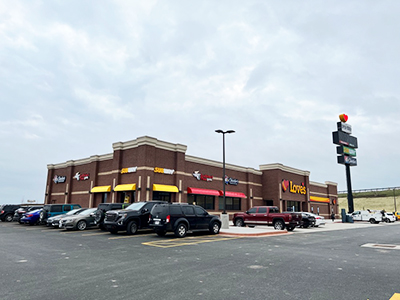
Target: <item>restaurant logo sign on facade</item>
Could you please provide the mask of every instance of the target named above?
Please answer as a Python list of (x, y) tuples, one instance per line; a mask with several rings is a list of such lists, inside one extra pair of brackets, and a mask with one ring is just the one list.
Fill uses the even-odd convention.
[(304, 183), (300, 183), (302, 184), (300, 185), (293, 184), (293, 182), (288, 180), (282, 180), (282, 189), (285, 193), (288, 189), (289, 187), (289, 192), (296, 194), (301, 194), (303, 195), (307, 193), (306, 188)]
[(122, 168), (121, 173), (122, 174), (124, 174), (133, 173), (137, 171), (137, 167), (132, 167), (128, 168)]
[(56, 184), (61, 183), (65, 183), (66, 179), (66, 176), (61, 176), (55, 175), (53, 178), (53, 182)]
[(192, 175), (198, 180), (201, 181), (199, 180), (211, 182), (213, 180), (213, 176), (209, 175), (201, 174), (200, 171), (194, 171)]
[(73, 178), (77, 180), (78, 181), (88, 180), (90, 178), (90, 174), (88, 173), (82, 173), (82, 174), (79, 172), (77, 172)]
[(154, 169), (154, 173), (158, 173), (171, 175), (174, 174), (175, 170), (174, 169), (170, 169), (155, 167)]
[(226, 174), (225, 176), (225, 184), (233, 185), (237, 185), (239, 184), (239, 180), (237, 179), (232, 178), (227, 176)]

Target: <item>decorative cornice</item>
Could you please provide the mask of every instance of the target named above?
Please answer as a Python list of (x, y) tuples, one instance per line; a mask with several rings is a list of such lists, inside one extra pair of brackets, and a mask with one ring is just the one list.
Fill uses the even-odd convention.
[(81, 159), (77, 160), (70, 160), (66, 162), (57, 164), (48, 164), (47, 167), (49, 170), (52, 169), (57, 169), (75, 166), (87, 164), (97, 161), (111, 160), (113, 159), (113, 155), (112, 153), (110, 154), (98, 155), (94, 155), (88, 158)]
[(261, 165), (259, 166), (261, 171), (277, 170), (275, 169), (277, 169), (282, 171), (291, 173), (304, 176), (309, 176), (311, 172), (307, 171), (301, 170), (286, 166), (282, 164), (276, 163), (273, 164), (267, 164)]
[(329, 181), (325, 181), (325, 184), (328, 185), (332, 185), (337, 186), (338, 184), (339, 183)]
[[(196, 157), (187, 155), (186, 154), (185, 159), (186, 161), (205, 165), (210, 166), (221, 168), (223, 167), (223, 163), (211, 160)], [(257, 175), (262, 175), (262, 172), (259, 171), (252, 168), (243, 167), (230, 164), (225, 164), (225, 168), (230, 170), (243, 172), (250, 173)]]
[(310, 181), (309, 184), (315, 186), (325, 188), (329, 187), (326, 185), (328, 184), (326, 184), (315, 182)]
[(186, 145), (169, 143), (170, 142), (161, 141), (155, 138), (147, 136), (143, 136), (138, 138), (137, 139), (125, 142), (119, 142), (113, 143), (113, 150), (115, 151), (120, 150), (124, 150), (134, 148), (136, 148), (140, 146), (145, 145), (153, 146), (160, 149), (178, 152), (186, 153), (187, 147)]

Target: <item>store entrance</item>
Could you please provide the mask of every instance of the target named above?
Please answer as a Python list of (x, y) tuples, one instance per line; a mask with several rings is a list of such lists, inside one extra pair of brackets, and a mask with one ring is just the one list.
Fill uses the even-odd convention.
[(135, 202), (134, 196), (134, 192), (132, 191), (125, 191), (121, 192), (118, 192), (119, 196), (118, 198), (120, 203), (131, 203)]
[(300, 208), (300, 202), (296, 201), (287, 201), (287, 211), (299, 212), (301, 211)]
[(169, 192), (153, 191), (153, 200), (159, 200), (164, 201), (171, 202), (171, 193)]

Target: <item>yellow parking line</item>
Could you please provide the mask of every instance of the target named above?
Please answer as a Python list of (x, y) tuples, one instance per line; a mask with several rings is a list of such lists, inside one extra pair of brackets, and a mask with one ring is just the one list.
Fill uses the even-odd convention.
[(144, 236), (155, 235), (152, 233), (148, 234), (142, 234), (136, 235), (138, 234), (134, 235), (121, 236), (117, 236), (108, 238), (109, 240), (122, 239), (131, 238)]
[(396, 293), (388, 300), (400, 300), (400, 293)]
[(103, 235), (107, 235), (105, 234), (109, 235), (111, 233), (107, 232), (100, 232), (98, 233), (94, 233), (82, 234), (82, 236), (88, 236)]
[(222, 238), (202, 239), (189, 242), (184, 241), (188, 239), (193, 239), (197, 237), (188, 237), (188, 238), (182, 241), (175, 239), (148, 242), (142, 243), (144, 245), (163, 248), (168, 248), (182, 246), (190, 245), (194, 245), (203, 243), (214, 242), (220, 241), (238, 239), (242, 237), (230, 237)]

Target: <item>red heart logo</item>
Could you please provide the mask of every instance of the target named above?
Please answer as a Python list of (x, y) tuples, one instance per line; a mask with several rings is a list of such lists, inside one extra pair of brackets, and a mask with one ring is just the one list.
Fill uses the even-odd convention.
[(344, 123), (347, 122), (348, 118), (349, 117), (345, 114), (341, 114), (340, 116), (339, 114), (339, 119), (342, 120), (340, 121)]
[(286, 191), (289, 186), (289, 181), (287, 180), (282, 180), (282, 187), (283, 191)]

